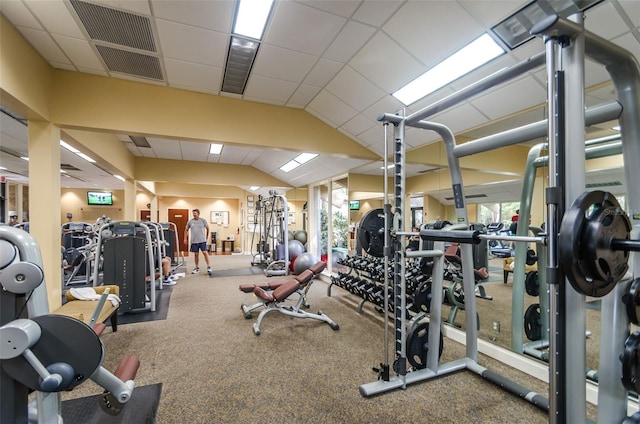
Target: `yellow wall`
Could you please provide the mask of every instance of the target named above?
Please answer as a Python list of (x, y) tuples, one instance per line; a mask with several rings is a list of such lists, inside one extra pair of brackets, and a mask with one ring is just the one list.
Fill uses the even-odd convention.
[(61, 194), (60, 198), (61, 206), (61, 223), (69, 222), (66, 216), (68, 212), (72, 214), (72, 222), (83, 222), (94, 223), (99, 216), (106, 215), (113, 221), (124, 219), (124, 190), (113, 190), (113, 206), (87, 206), (87, 189), (61, 189)]

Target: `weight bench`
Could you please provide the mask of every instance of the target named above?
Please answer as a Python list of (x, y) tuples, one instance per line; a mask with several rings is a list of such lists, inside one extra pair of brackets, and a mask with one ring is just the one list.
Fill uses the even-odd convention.
[[(254, 294), (261, 299), (265, 308), (260, 314), (257, 321), (253, 325), (254, 333), (260, 336), (260, 325), (266, 314), (270, 312), (276, 311), (288, 316), (296, 318), (309, 318), (323, 321), (329, 324), (333, 330), (338, 330), (339, 326), (325, 314), (321, 310), (316, 314), (301, 311), (300, 308), (303, 304), (310, 288), (312, 284), (313, 278), (311, 278), (309, 282), (303, 286), (295, 279), (282, 284), (272, 291), (268, 291), (260, 287), (254, 287)], [(292, 293), (298, 293), (299, 297), (294, 306), (284, 306), (283, 303)], [(313, 273), (309, 269), (304, 272)]]
[[(259, 287), (266, 291), (274, 290), (286, 283), (293, 281), (297, 281), (302, 286), (306, 285), (325, 269), (327, 263), (319, 261), (297, 276), (279, 278), (256, 284), (243, 284), (239, 286), (240, 291), (247, 293), (254, 293), (254, 288)], [(240, 305), (246, 319), (250, 319), (252, 316), (252, 311), (264, 306), (264, 302), (262, 301), (248, 307), (245, 303)], [(304, 300), (302, 305), (308, 308), (310, 307)]]

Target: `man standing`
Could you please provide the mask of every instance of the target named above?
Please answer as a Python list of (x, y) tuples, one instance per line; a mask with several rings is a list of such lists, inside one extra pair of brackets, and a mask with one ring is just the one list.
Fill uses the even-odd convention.
[(10, 226), (14, 226), (18, 224), (18, 215), (16, 211), (9, 211), (9, 224)]
[(193, 209), (193, 218), (189, 220), (186, 226), (184, 238), (184, 243), (187, 244), (189, 235), (189, 230), (191, 230), (191, 237), (190, 252), (194, 252), (195, 267), (191, 273), (195, 274), (199, 273), (199, 250), (203, 252), (204, 259), (207, 265), (207, 272), (210, 276), (212, 271), (210, 264), (206, 244), (209, 234), (209, 226), (205, 218), (200, 218), (199, 209)]

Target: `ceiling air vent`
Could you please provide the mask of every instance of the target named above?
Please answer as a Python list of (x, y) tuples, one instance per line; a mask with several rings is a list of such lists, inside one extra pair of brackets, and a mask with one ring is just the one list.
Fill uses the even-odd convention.
[(164, 80), (160, 63), (157, 57), (108, 47), (101, 45), (96, 45), (96, 49), (104, 61), (108, 69), (113, 72), (117, 72), (157, 80)]
[(593, 183), (588, 183), (586, 184), (586, 188), (608, 187), (617, 186), (622, 186), (622, 183), (619, 181), (613, 181), (609, 182)]
[(145, 137), (135, 136), (129, 136), (130, 140), (138, 147), (150, 148), (151, 146), (150, 145)]
[(61, 170), (68, 171), (80, 171), (80, 169), (70, 164), (61, 164), (60, 167)]
[(150, 20), (148, 17), (138, 15), (77, 0), (72, 0), (70, 2), (91, 39), (95, 41), (101, 41), (155, 53), (157, 50)]
[(224, 76), (221, 91), (236, 94), (243, 94), (250, 72), (260, 44), (258, 41), (241, 38), (233, 35), (230, 40), (230, 44)]

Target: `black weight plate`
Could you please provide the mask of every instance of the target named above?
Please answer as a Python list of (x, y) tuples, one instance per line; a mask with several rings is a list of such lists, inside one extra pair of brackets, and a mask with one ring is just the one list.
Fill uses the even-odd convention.
[(629, 286), (628, 292), (623, 295), (622, 299), (625, 306), (627, 315), (630, 322), (636, 325), (640, 324), (640, 310), (637, 308), (640, 308), (640, 279), (635, 279)]
[(542, 339), (542, 327), (540, 311), (540, 305), (536, 303), (529, 306), (526, 311), (524, 317), (524, 327), (525, 333), (528, 339), (532, 341), (536, 341)]
[[(428, 340), (429, 334), (429, 322), (422, 322), (414, 328), (414, 330), (408, 335), (406, 347), (407, 351), (407, 359), (412, 366), (417, 369), (422, 369), (426, 368), (427, 356), (429, 348)], [(440, 331), (439, 350), (439, 358), (441, 357), (443, 350), (443, 335)]]
[(539, 296), (539, 290), (540, 284), (538, 279), (538, 275), (537, 271), (531, 271), (526, 274), (525, 281), (525, 290), (528, 295), (533, 296)]
[(609, 293), (627, 271), (628, 252), (618, 251), (612, 251), (610, 245), (612, 238), (629, 238), (630, 222), (627, 216), (620, 208), (615, 196), (609, 193), (601, 191), (592, 191), (584, 193), (575, 200), (572, 205), (565, 213), (559, 229), (558, 248), (559, 264), (575, 290), (584, 295), (595, 297), (602, 297)]
[(537, 262), (537, 258), (538, 259), (535, 251), (531, 249), (527, 249), (526, 265), (532, 266)]
[(639, 359), (638, 350), (640, 346), (640, 332), (634, 332), (625, 340), (624, 352), (622, 356), (622, 373), (621, 380), (624, 387), (629, 390), (638, 393), (640, 393), (638, 374), (639, 366)]
[(413, 296), (413, 308), (415, 312), (430, 312), (430, 307), (432, 295), (431, 294), (431, 287), (432, 283), (431, 280), (426, 280), (419, 284)]
[(452, 306), (456, 306), (461, 309), (465, 309), (465, 303), (463, 282), (458, 279), (454, 279), (452, 283), (449, 286), (446, 292), (447, 298), (449, 302)]
[(361, 245), (365, 252), (375, 257), (384, 257), (384, 232), (385, 228), (384, 221), (384, 210), (380, 208), (369, 211), (365, 214), (359, 223), (358, 238)]

